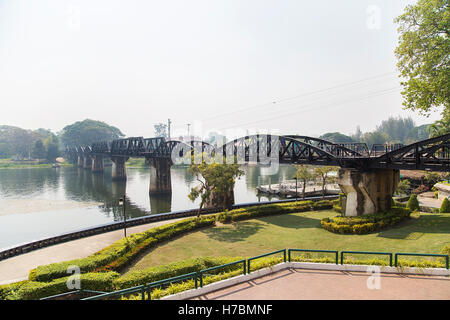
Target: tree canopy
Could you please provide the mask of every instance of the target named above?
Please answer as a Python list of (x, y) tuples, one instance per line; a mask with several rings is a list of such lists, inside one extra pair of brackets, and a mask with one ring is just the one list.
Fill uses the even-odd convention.
[(429, 114), (433, 110), (439, 107), (444, 107), (444, 113), (449, 113), (450, 103), (450, 59), (449, 55), (450, 49), (449, 33), (450, 25), (450, 13), (448, 0), (419, 0), (416, 5), (408, 5), (404, 13), (394, 20), (398, 23), (399, 43), (395, 51), (401, 78), (405, 79), (400, 83), (403, 87), (402, 95), (404, 99), (403, 103), (406, 108), (418, 111), (423, 114)]
[(117, 128), (109, 125), (104, 122), (87, 119), (85, 120), (76, 122), (63, 128), (60, 138), (63, 145), (68, 146), (82, 146), (91, 144), (98, 141), (108, 141), (120, 138), (125, 135)]
[(318, 138), (322, 139), (337, 143), (346, 143), (355, 142), (351, 137), (343, 134), (339, 132), (330, 132), (322, 135)]
[(236, 178), (238, 178), (245, 173), (239, 169), (239, 164), (227, 164), (211, 163), (207, 160), (203, 160), (199, 165), (196, 161), (189, 166), (189, 171), (196, 176), (197, 180), (200, 184), (199, 186), (192, 188), (188, 198), (192, 201), (200, 197), (201, 200), (199, 208), (199, 214), (202, 207), (208, 203), (215, 207), (221, 207), (224, 209), (228, 209), (231, 205), (232, 199), (228, 198), (233, 192)]

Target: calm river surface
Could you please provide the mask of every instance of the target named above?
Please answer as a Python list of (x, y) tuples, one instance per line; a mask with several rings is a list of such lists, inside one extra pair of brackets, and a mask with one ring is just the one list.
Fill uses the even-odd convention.
[[(123, 208), (118, 206), (118, 199), (126, 195), (125, 213), (128, 219), (158, 213), (194, 208), (198, 208), (199, 202), (191, 202), (187, 197), (191, 188), (199, 184), (195, 178), (187, 172), (187, 167), (175, 167), (171, 168), (172, 184), (172, 194), (168, 196), (149, 196), (150, 169), (144, 168), (127, 168), (127, 182), (111, 182), (111, 168), (105, 168), (104, 174), (93, 174), (88, 171), (74, 167), (67, 167), (55, 169), (8, 169), (0, 170), (0, 249), (39, 239), (105, 223), (123, 220)], [(241, 203), (258, 201), (277, 200), (257, 196), (256, 187), (261, 184), (276, 183), (281, 180), (289, 180), (295, 174), (295, 167), (281, 164), (278, 173), (274, 175), (267, 175), (268, 169), (260, 166), (247, 166), (242, 168), (246, 174), (237, 181), (235, 187), (235, 203)]]

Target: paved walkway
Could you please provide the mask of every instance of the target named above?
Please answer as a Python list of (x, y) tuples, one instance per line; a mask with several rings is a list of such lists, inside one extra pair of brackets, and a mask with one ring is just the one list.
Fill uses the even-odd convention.
[(425, 206), (435, 208), (440, 208), (440, 207), (442, 203), (443, 199), (436, 199), (434, 196), (434, 192), (424, 192), (426, 193), (419, 194), (418, 197), (419, 205), (421, 206)]
[(276, 273), (197, 297), (195, 300), (321, 300), (414, 300), (422, 299), (427, 300), (450, 300), (450, 277), (386, 274), (380, 274), (380, 289), (369, 289), (367, 285), (369, 279), (369, 284), (376, 284), (369, 278), (371, 274), (360, 272), (351, 272), (293, 269), (287, 269)]
[[(86, 257), (123, 238), (124, 234), (123, 229), (113, 231), (92, 236), (71, 241), (51, 246), (36, 250), (0, 261), (0, 285), (28, 279), (29, 271), (41, 265), (43, 265)], [(185, 219), (185, 218), (174, 219), (156, 222), (127, 228), (127, 235), (142, 232), (151, 228)]]

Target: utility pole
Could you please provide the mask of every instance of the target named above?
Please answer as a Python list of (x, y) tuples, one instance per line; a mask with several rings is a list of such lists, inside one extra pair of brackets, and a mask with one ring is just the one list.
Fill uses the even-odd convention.
[(188, 140), (190, 140), (190, 125), (192, 125), (188, 123), (187, 125), (188, 129)]
[(170, 139), (171, 135), (170, 135), (171, 133), (171, 121), (172, 120), (168, 119), (168, 138), (169, 142), (171, 138)]

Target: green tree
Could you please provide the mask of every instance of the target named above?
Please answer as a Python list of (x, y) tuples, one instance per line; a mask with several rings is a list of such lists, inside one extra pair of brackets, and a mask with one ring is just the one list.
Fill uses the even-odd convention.
[(83, 146), (92, 144), (93, 142), (102, 141), (108, 141), (112, 140), (117, 139), (125, 135), (117, 128), (109, 125), (103, 122), (87, 119), (85, 120), (76, 122), (63, 128), (60, 138), (63, 145), (68, 146)]
[(351, 137), (343, 134), (339, 132), (329, 132), (331, 133), (326, 133), (320, 136), (319, 138), (322, 139), (337, 143), (348, 143), (355, 142)]
[(46, 148), (47, 152), (46, 155), (46, 159), (52, 162), (55, 162), (56, 158), (60, 155), (59, 146), (59, 142), (57, 137), (56, 136), (52, 136), (45, 140), (44, 144)]
[(444, 199), (439, 210), (439, 213), (450, 213), (450, 200), (449, 202), (448, 198), (444, 198)]
[(398, 184), (396, 190), (396, 194), (401, 195), (406, 195), (410, 191), (411, 187), (410, 181), (407, 179), (402, 179)]
[(208, 203), (215, 207), (221, 207), (225, 210), (231, 208), (232, 200), (229, 196), (233, 194), (235, 180), (245, 173), (239, 169), (239, 164), (229, 164), (209, 163), (208, 161), (202, 160), (200, 164), (192, 163), (189, 168), (190, 172), (195, 175), (200, 185), (193, 188), (188, 196), (191, 201), (195, 201), (199, 196), (201, 200), (198, 215), (199, 215), (204, 205)]
[(167, 124), (161, 123), (159, 123), (154, 125), (154, 131), (155, 137), (162, 137), (166, 138), (168, 137), (167, 128)]
[(323, 200), (325, 196), (325, 192), (326, 184), (333, 181), (335, 179), (334, 178), (330, 176), (330, 173), (338, 170), (339, 169), (333, 166), (324, 166), (322, 167), (316, 167), (314, 170), (314, 174), (316, 178), (320, 181), (322, 188), (322, 198)]
[(384, 133), (382, 133), (378, 131), (373, 131), (375, 132), (369, 132), (364, 134), (362, 140), (364, 142), (368, 145), (369, 149), (375, 144), (383, 144), (389, 140), (388, 136)]
[(38, 141), (37, 139), (33, 146), (32, 153), (33, 158), (38, 159), (45, 159), (46, 157), (47, 152), (44, 145), (43, 141), (39, 139)]
[(428, 131), (430, 135), (430, 137), (435, 137), (450, 133), (450, 110), (446, 109), (448, 110), (444, 110), (442, 119), (435, 122), (428, 127)]
[(308, 166), (304, 165), (299, 165), (295, 167), (297, 167), (296, 176), (297, 180), (302, 182), (303, 186), (302, 187), (302, 198), (305, 199), (306, 187), (307, 183), (310, 181), (314, 180), (315, 175), (314, 174)]
[(395, 52), (401, 77), (405, 80), (400, 83), (403, 87), (402, 95), (404, 99), (403, 103), (406, 108), (418, 111), (423, 114), (429, 114), (433, 109), (443, 106), (446, 113), (450, 107), (450, 59), (449, 55), (450, 49), (449, 33), (450, 27), (450, 13), (448, 0), (419, 0), (416, 5), (409, 5), (405, 8), (405, 12), (394, 20), (399, 25), (398, 30), (400, 36), (398, 46)]

